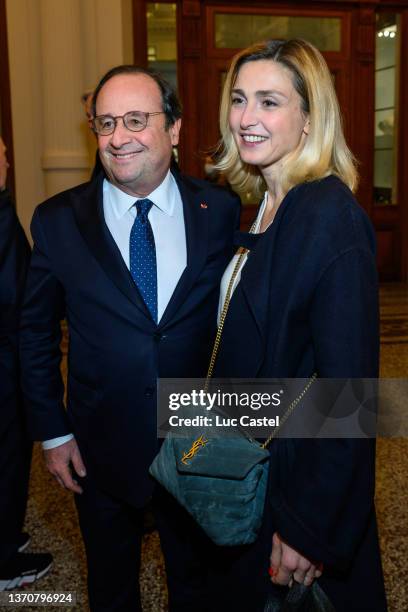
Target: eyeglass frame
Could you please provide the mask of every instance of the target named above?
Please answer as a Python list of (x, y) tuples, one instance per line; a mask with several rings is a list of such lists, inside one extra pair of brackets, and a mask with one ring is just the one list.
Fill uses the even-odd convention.
[[(150, 115), (151, 116), (162, 114), (166, 113), (163, 111), (149, 112), (133, 110), (128, 112), (121, 116), (114, 116), (109, 114), (99, 115), (95, 116), (92, 120), (92, 127), (94, 132), (99, 135), (103, 136), (107, 136), (113, 134), (116, 129), (117, 125), (117, 120), (122, 119), (123, 124), (125, 128), (132, 132), (139, 132), (144, 130), (147, 126)], [(145, 124), (142, 128), (137, 130), (129, 128), (125, 121), (126, 116), (133, 113), (138, 113), (145, 117)], [(108, 117), (114, 120), (114, 125), (113, 130), (108, 133), (103, 134), (97, 131), (95, 124), (95, 120), (104, 117)]]

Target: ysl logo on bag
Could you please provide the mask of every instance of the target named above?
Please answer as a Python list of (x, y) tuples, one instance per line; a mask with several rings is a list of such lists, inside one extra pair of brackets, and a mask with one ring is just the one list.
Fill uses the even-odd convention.
[(197, 452), (208, 443), (208, 440), (204, 439), (204, 435), (202, 435), (196, 440), (195, 440), (192, 446), (188, 452), (184, 452), (181, 461), (184, 465), (188, 465), (188, 459), (192, 459)]

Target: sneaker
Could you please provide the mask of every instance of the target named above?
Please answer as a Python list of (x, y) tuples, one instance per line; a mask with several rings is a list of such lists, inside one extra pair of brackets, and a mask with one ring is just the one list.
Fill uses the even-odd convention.
[(52, 555), (48, 553), (18, 553), (14, 555), (10, 561), (0, 568), (0, 591), (9, 590), (27, 585), (44, 576), (51, 568), (53, 560)]
[(18, 540), (18, 545), (17, 552), (21, 553), (22, 552), (28, 547), (31, 541), (31, 538), (29, 534), (25, 532), (22, 532), (19, 537)]

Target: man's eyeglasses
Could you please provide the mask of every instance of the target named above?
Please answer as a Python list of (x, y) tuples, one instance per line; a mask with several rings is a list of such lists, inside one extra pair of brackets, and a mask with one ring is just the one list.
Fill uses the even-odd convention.
[(92, 121), (93, 128), (96, 133), (100, 135), (109, 135), (113, 133), (116, 127), (118, 119), (122, 119), (125, 127), (132, 132), (136, 132), (144, 130), (146, 127), (148, 122), (149, 116), (163, 114), (163, 111), (157, 112), (130, 111), (122, 116), (101, 115), (95, 117)]

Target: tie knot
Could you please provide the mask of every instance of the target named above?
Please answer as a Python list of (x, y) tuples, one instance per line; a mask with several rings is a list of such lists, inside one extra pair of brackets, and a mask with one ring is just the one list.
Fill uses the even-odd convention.
[(146, 221), (148, 214), (150, 210), (153, 205), (153, 202), (146, 198), (144, 199), (138, 200), (136, 203), (137, 215), (141, 215), (141, 219), (142, 221)]

